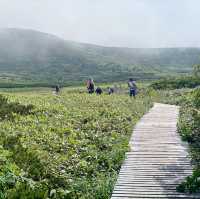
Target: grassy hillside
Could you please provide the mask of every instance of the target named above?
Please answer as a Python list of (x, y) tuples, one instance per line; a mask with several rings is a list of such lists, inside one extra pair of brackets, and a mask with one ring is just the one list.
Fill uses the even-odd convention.
[(31, 30), (17, 29), (2, 29), (0, 32), (0, 82), (35, 83), (35, 82), (50, 83), (60, 82), (69, 83), (81, 82), (90, 75), (97, 81), (105, 82), (108, 81), (122, 81), (131, 76), (141, 79), (154, 79), (167, 74), (172, 75), (186, 73), (190, 71), (192, 65), (200, 62), (200, 49), (196, 48), (184, 48), (150, 49), (135, 49), (125, 48), (105, 47), (68, 41), (64, 40), (52, 35)]

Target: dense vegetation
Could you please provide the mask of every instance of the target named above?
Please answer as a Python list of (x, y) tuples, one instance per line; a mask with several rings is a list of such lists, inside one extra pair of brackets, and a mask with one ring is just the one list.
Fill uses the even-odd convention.
[(88, 95), (84, 93), (79, 93), (75, 90), (64, 90), (61, 95), (57, 96), (47, 92), (26, 92), (7, 94), (7, 98), (1, 96), (0, 115), (1, 113), (0, 130), (0, 198), (15, 199), (42, 199), (51, 198), (62, 199), (67, 198), (98, 199), (109, 199), (114, 183), (125, 153), (128, 149), (128, 141), (131, 134), (133, 126), (136, 122), (151, 106), (151, 99), (150, 92), (142, 93), (134, 100), (123, 94), (109, 96), (105, 94), (101, 96), (92, 95)]
[(94, 45), (78, 43), (63, 40), (55, 36), (31, 30), (15, 29), (0, 30), (0, 83), (11, 86), (16, 83), (21, 85), (26, 84), (38, 85), (38, 83), (50, 85), (56, 83), (69, 84), (80, 83), (91, 75), (97, 82), (125, 81), (124, 80), (131, 76), (138, 79), (156, 79), (161, 77), (166, 74), (170, 75), (174, 75), (191, 71), (192, 65), (200, 62), (200, 49), (196, 48), (183, 48), (149, 49), (139, 49), (104, 47)]
[(187, 177), (186, 181), (181, 184), (178, 188), (179, 191), (184, 192), (194, 193), (200, 191), (200, 89), (195, 89), (195, 90), (189, 93), (183, 97), (184, 99), (181, 104), (181, 111), (179, 125), (179, 131), (184, 141), (186, 141), (189, 143), (192, 159), (195, 166), (195, 168), (194, 172), (192, 176)]
[(172, 78), (167, 79), (163, 79), (156, 81), (150, 85), (152, 86), (151, 87), (155, 89), (160, 89), (164, 90), (168, 89), (169, 90), (185, 88), (196, 88), (194, 87), (200, 86), (200, 79), (199, 77), (191, 76), (186, 76), (182, 77)]
[(165, 78), (155, 81), (154, 82), (150, 84), (150, 87), (156, 90), (171, 90), (178, 89), (191, 88), (195, 88), (200, 86), (200, 66), (199, 64), (195, 64), (193, 67), (193, 73), (190, 75), (186, 75), (173, 78)]
[[(200, 138), (199, 134), (200, 130), (200, 89), (182, 89), (170, 90), (171, 86), (165, 86), (169, 89), (155, 91), (150, 88), (147, 90), (143, 88), (136, 100), (131, 100), (123, 91), (119, 94), (109, 96), (105, 94), (101, 96), (91, 95), (87, 95), (81, 87), (64, 89), (60, 96), (52, 95), (48, 89), (36, 90), (37, 91), (20, 90), (11, 94), (7, 93), (7, 98), (0, 94), (0, 119), (1, 117), (0, 128), (1, 137), (0, 140), (0, 198), (8, 199), (22, 198), (33, 199), (56, 198), (60, 199), (71, 198), (94, 198), (109, 199), (121, 164), (125, 153), (128, 149), (128, 142), (133, 126), (140, 117), (151, 107), (153, 99), (165, 103), (176, 104), (181, 106), (181, 111), (179, 123), (179, 131), (184, 141), (189, 141), (191, 153), (195, 167), (194, 174), (190, 176), (181, 184), (177, 188), (178, 191), (191, 193), (200, 191)], [(194, 80), (199, 78), (192, 77)], [(179, 84), (178, 80), (175, 84)]]

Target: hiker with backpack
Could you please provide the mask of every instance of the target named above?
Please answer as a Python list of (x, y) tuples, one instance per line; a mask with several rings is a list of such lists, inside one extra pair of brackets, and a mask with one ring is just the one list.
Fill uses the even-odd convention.
[(96, 91), (95, 91), (97, 95), (101, 95), (103, 92), (103, 90), (99, 87), (97, 87)]
[(57, 95), (60, 91), (60, 89), (59, 85), (56, 85), (55, 88), (55, 92)]
[(94, 87), (94, 82), (92, 78), (89, 78), (87, 81), (87, 89), (89, 94), (90, 94), (94, 93), (94, 89), (95, 85)]
[(108, 94), (110, 95), (114, 93), (114, 88), (110, 87), (108, 87)]
[(137, 90), (136, 82), (135, 82), (133, 78), (130, 78), (128, 82), (129, 92), (130, 97), (134, 97), (135, 98)]

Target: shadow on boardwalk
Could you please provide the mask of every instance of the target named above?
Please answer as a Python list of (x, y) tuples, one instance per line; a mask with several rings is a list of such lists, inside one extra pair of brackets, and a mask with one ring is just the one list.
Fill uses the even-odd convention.
[(200, 198), (200, 195), (190, 195), (176, 192), (176, 186), (183, 181), (186, 177), (192, 173), (192, 168), (190, 160), (187, 150), (187, 144), (183, 143), (177, 133), (177, 129), (176, 125), (178, 120), (179, 108), (176, 106), (161, 104), (155, 104), (154, 106), (138, 123), (135, 128), (132, 136), (130, 142), (131, 151), (127, 153), (125, 160), (120, 171), (118, 179), (113, 192), (112, 199), (123, 198)]

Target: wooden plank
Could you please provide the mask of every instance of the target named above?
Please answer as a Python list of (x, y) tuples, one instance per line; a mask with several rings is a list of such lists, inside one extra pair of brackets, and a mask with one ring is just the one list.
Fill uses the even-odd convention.
[(163, 195), (159, 194), (161, 195), (156, 194), (152, 194), (144, 195), (140, 193), (141, 194), (126, 194), (122, 193), (124, 194), (113, 194), (112, 199), (122, 199), (120, 198), (127, 199), (133, 198), (136, 199), (141, 199), (156, 198), (156, 199), (163, 198), (171, 199), (171, 198), (175, 199), (180, 198), (188, 199), (190, 198), (194, 199), (196, 199), (194, 198), (199, 199), (199, 196), (181, 195), (171, 195), (161, 194)]
[(192, 173), (192, 167), (188, 151), (188, 145), (182, 142), (181, 138), (177, 133), (177, 126), (176, 128), (179, 112), (179, 107), (171, 105), (159, 104), (156, 103), (152, 109), (137, 123), (135, 127), (129, 143), (131, 151), (126, 153), (126, 158), (122, 166), (111, 198), (113, 199), (128, 198), (200, 198), (200, 195), (195, 194), (191, 195), (183, 194), (176, 192), (176, 186), (185, 179), (184, 178)]

